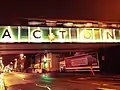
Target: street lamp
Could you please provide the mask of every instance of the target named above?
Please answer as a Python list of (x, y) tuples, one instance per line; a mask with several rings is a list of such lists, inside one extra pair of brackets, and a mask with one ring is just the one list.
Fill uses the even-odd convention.
[(0, 60), (4, 59), (2, 58), (4, 57), (0, 57)]
[(24, 55), (25, 54), (20, 54), (20, 57), (23, 57)]
[(17, 61), (16, 57), (14, 60)]

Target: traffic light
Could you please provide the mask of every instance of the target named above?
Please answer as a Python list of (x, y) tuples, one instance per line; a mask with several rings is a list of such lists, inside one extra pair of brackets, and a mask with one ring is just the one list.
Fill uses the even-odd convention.
[(47, 68), (48, 66), (48, 62), (44, 62), (44, 68)]

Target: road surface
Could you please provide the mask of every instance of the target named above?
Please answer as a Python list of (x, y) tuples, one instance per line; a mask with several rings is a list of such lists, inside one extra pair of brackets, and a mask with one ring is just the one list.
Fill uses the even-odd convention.
[(67, 75), (57, 76), (53, 76), (41, 74), (19, 73), (15, 73), (16, 72), (12, 73), (8, 73), (4, 74), (4, 80), (6, 87), (7, 85), (7, 90), (120, 90), (120, 78), (114, 78), (114, 79), (110, 77), (96, 77), (98, 76), (93, 77), (80, 75)]

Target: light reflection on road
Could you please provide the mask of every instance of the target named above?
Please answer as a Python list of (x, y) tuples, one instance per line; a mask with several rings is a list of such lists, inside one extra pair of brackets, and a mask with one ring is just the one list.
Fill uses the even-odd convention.
[(25, 78), (27, 76), (23, 74), (14, 74), (18, 77), (21, 78)]
[[(46, 74), (33, 74), (27, 73), (29, 74), (23, 73), (12, 73), (5, 75), (6, 80), (4, 81), (9, 82), (5, 85), (9, 86), (10, 89), (8, 90), (19, 90), (17, 89), (25, 90), (25, 88), (29, 88), (29, 90), (33, 90), (31, 89), (37, 90), (41, 89), (46, 90), (80, 90), (78, 89), (83, 90), (120, 90), (120, 89), (117, 89), (117, 86), (113, 87), (114, 86), (109, 83), (111, 82), (105, 81), (99, 81), (100, 78), (95, 79), (88, 78), (84, 77), (83, 79), (81, 76), (77, 77), (54, 77), (53, 79), (53, 76)], [(12, 79), (12, 83), (11, 81)]]

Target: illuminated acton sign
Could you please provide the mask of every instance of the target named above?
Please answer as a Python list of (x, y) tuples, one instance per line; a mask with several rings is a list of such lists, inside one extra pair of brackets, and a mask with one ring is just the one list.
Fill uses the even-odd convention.
[(35, 27), (19, 26), (0, 26), (0, 42), (35, 42), (39, 43), (44, 42), (79, 42), (77, 43), (84, 42), (120, 42), (120, 30), (116, 29), (112, 29), (96, 28), (65, 28), (49, 27)]

